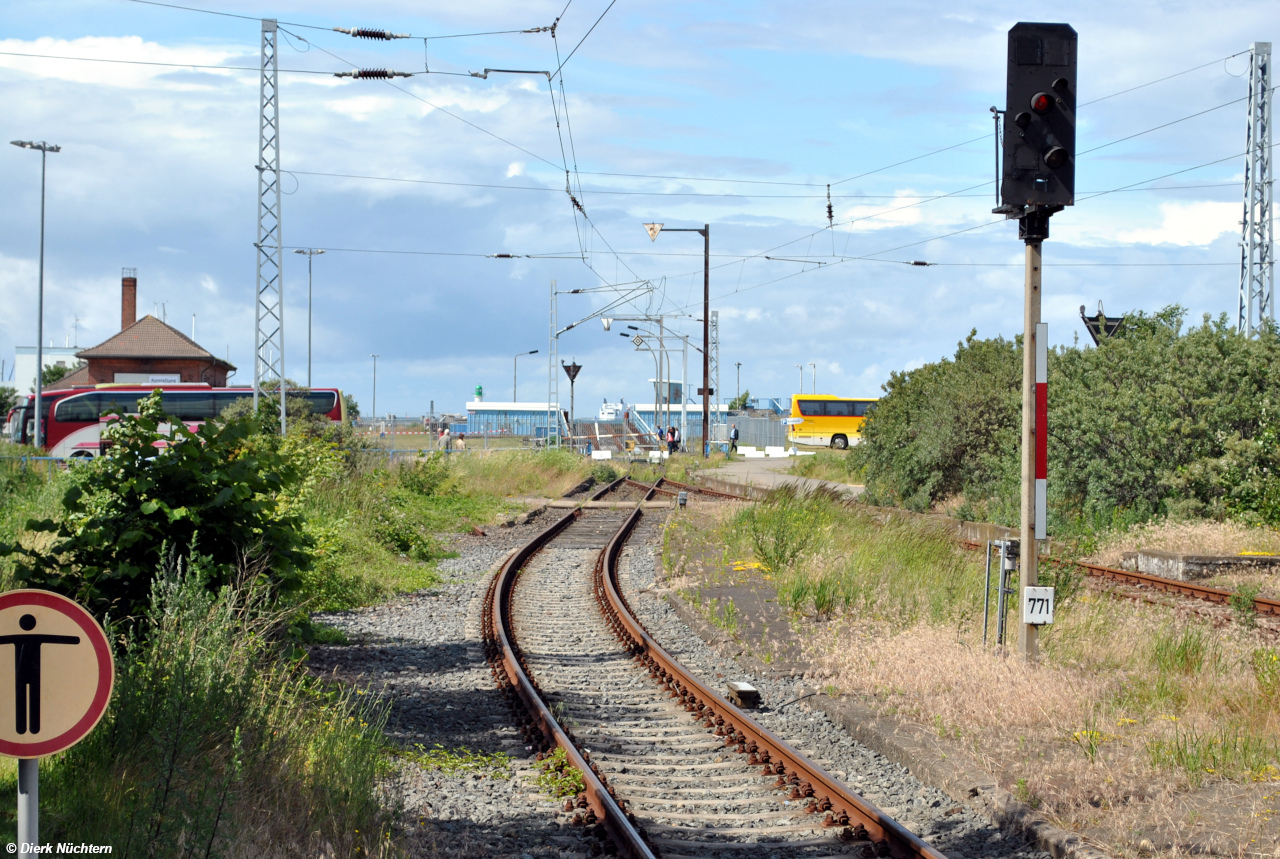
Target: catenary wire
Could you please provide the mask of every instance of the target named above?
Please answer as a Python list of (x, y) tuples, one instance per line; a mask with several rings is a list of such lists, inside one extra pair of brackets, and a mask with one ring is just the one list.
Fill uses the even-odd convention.
[(559, 75), (562, 69), (586, 40), (615, 4), (618, 0), (612, 0), (606, 8), (592, 25), (573, 49), (558, 66), (552, 77)]
[[(127, 0), (134, 3), (233, 18), (258, 22), (264, 20), (264, 16), (251, 16), (162, 2), (155, 0)], [(532, 28), (522, 29), (441, 35), (425, 37), (433, 40), (511, 34), (531, 33)], [(294, 22), (285, 22), (279, 21), (279, 25), (304, 28), (325, 31), (333, 31), (332, 27)], [(409, 35), (408, 38), (423, 38)]]
[[(168, 67), (177, 68), (188, 68), (227, 71), (247, 71), (257, 73), (261, 72), (261, 66), (249, 67), (238, 67), (188, 63), (170, 63), (155, 61), (127, 60), (99, 58), (75, 57), (0, 51), (0, 55), (72, 61)], [(331, 76), (332, 72), (321, 70), (277, 69), (282, 73), (313, 74)]]

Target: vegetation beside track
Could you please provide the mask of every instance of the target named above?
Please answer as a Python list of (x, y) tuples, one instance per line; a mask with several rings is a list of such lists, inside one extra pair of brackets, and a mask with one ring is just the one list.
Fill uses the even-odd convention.
[[(1049, 532), (1058, 536), (1086, 536), (1160, 517), (1204, 517), (1280, 526), (1280, 435), (1275, 416), (1280, 403), (1280, 337), (1272, 327), (1251, 338), (1237, 333), (1224, 316), (1184, 329), (1185, 310), (1174, 305), (1152, 315), (1128, 314), (1118, 333), (1094, 348), (1062, 347), (1051, 350), (1049, 360)], [(958, 345), (954, 357), (891, 375), (882, 398), (864, 427), (863, 442), (851, 451), (847, 468), (866, 477), (867, 501), (921, 511), (943, 507), (959, 518), (1013, 525), (1018, 518), (1021, 340), (978, 339), (975, 332)]]
[[(44, 833), (57, 840), (111, 843), (130, 855), (236, 855), (249, 849), (268, 855), (392, 855), (395, 767), (382, 732), (384, 715), (356, 691), (320, 682), (308, 673), (301, 644), (333, 635), (306, 620), (310, 610), (349, 608), (435, 583), (435, 561), (447, 552), (447, 536), (516, 509), (511, 496), (562, 493), (587, 477), (592, 464), (564, 451), (425, 456), (401, 463), (363, 453), (348, 431), (301, 418), (282, 439), (248, 415), (213, 421), (194, 434), (177, 421), (169, 431), (155, 401), (114, 430), (118, 442), (108, 457), (64, 471), (6, 461), (0, 468), (0, 542), (12, 550), (0, 559), (0, 589), (37, 584), (95, 604), (117, 648), (117, 684), (109, 713), (87, 740), (42, 765)], [(15, 790), (15, 770), (0, 769), (0, 790)], [(0, 821), (0, 839), (14, 837), (12, 817)]]
[[(831, 495), (777, 492), (758, 505), (695, 509), (672, 520), (663, 546), (667, 575), (682, 594), (721, 617), (723, 592), (740, 593), (753, 576), (791, 613), (790, 628), (803, 641), (816, 680), (828, 693), (851, 693), (883, 712), (916, 723), (987, 767), (1002, 785), (1065, 825), (1122, 841), (1154, 833), (1158, 821), (1212, 820), (1214, 790), (1224, 789), (1239, 820), (1220, 824), (1240, 833), (1240, 844), (1269, 831), (1271, 800), (1280, 788), (1280, 647), (1243, 623), (1217, 629), (1210, 621), (1168, 608), (1112, 599), (1087, 586), (1073, 568), (1047, 565), (1041, 577), (1059, 589), (1054, 624), (1042, 630), (1042, 663), (1032, 667), (982, 644), (982, 555), (962, 549), (949, 534), (921, 520), (845, 502)], [(786, 661), (792, 635), (775, 635), (750, 644), (765, 662)], [(740, 616), (729, 633), (753, 626), (746, 601)], [(1185, 816), (1199, 806), (1199, 818)]]

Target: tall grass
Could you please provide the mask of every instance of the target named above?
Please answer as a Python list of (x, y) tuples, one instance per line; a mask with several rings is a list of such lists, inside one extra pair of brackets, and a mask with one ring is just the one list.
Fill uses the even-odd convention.
[(846, 502), (835, 494), (821, 491), (802, 495), (786, 487), (772, 493), (766, 502), (744, 509), (738, 514), (737, 529), (756, 557), (773, 575), (781, 604), (800, 611), (828, 615), (839, 609), (902, 627), (923, 619), (938, 623), (956, 617), (971, 617), (981, 604), (982, 570), (943, 530), (926, 522), (893, 516), (882, 524), (872, 512)]
[(42, 765), (42, 824), (48, 840), (112, 844), (122, 855), (163, 857), (228, 856), (250, 852), (271, 856), (376, 855), (384, 848), (390, 821), (380, 783), (389, 773), (381, 732), (384, 716), (358, 694), (325, 687), (286, 658), (274, 640), (281, 617), (266, 610), (259, 595), (230, 589), (211, 595), (197, 572), (170, 569), (154, 583), (146, 631), (123, 642), (113, 700), (103, 721), (83, 742)]
[(885, 514), (822, 492), (805, 495), (784, 490), (736, 513), (726, 539), (729, 557), (753, 556), (765, 565), (783, 606), (830, 622), (797, 628), (810, 632), (816, 670), (840, 688), (861, 693), (892, 712), (927, 725), (942, 725), (1011, 785), (1021, 778), (1029, 795), (1057, 815), (1101, 801), (1121, 805), (1133, 797), (1167, 796), (1212, 780), (1248, 781), (1280, 777), (1280, 658), (1275, 647), (1250, 630), (1222, 630), (1164, 608), (1116, 600), (1082, 585), (1079, 574), (1064, 565), (1044, 564), (1040, 581), (1058, 588), (1054, 624), (1040, 629), (1041, 661), (1033, 666), (982, 643), (983, 556), (962, 549), (949, 533), (920, 518)]

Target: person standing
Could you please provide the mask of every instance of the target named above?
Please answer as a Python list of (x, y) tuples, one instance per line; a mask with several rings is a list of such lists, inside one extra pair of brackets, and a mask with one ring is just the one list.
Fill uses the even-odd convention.
[(673, 426), (672, 431), (674, 440), (673, 453), (681, 451), (681, 443), (682, 441), (679, 429)]
[(461, 452), (465, 452), (466, 448), (465, 435), (464, 433), (460, 433), (458, 437), (457, 444), (457, 449)]
[(735, 424), (731, 424), (730, 439), (730, 444), (728, 452), (730, 456), (737, 451), (737, 444), (739, 437), (739, 432)]
[(674, 452), (674, 427), (672, 426), (667, 428), (666, 437), (667, 451), (669, 455)]

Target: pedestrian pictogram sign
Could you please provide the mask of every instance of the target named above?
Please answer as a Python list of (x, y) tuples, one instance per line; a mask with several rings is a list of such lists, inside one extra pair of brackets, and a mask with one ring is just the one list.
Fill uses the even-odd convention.
[(38, 758), (65, 750), (85, 737), (102, 717), (110, 698), (114, 679), (114, 664), (110, 645), (100, 625), (83, 607), (61, 595), (41, 590), (18, 590), (0, 594), (0, 755), (18, 758)]

